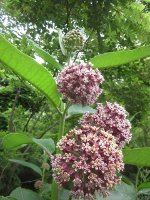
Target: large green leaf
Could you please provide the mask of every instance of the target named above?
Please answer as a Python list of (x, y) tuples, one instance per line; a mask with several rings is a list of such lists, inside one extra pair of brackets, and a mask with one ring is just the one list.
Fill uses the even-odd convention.
[(5, 137), (4, 135), (3, 141), (2, 143), (4, 148), (9, 149), (11, 149), (19, 147), (23, 145), (24, 144), (29, 144), (33, 143), (32, 138), (24, 134), (18, 133), (11, 133), (7, 134)]
[(150, 56), (150, 46), (145, 46), (132, 50), (126, 50), (114, 52), (111, 52), (98, 55), (90, 59), (90, 61), (94, 64), (94, 68), (100, 68), (111, 67), (120, 65), (128, 63), (132, 61), (134, 61), (145, 57)]
[(148, 3), (150, 3), (150, 0), (142, 0)]
[[(101, 197), (103, 196), (97, 192), (96, 193), (96, 200), (136, 200), (136, 191), (134, 186), (132, 185), (127, 185), (127, 184), (122, 182), (121, 184), (116, 186), (113, 190), (114, 191), (111, 191), (109, 196), (105, 198)], [(75, 200), (74, 198), (71, 200)], [(84, 199), (79, 199), (82, 200)]]
[(40, 64), (35, 61), (34, 59), (23, 53), (17, 49), (3, 37), (0, 34), (0, 61), (5, 64), (8, 68), (12, 70), (30, 83), (34, 86), (46, 96), (53, 104), (53, 105), (58, 106), (60, 99), (56, 84), (54, 79), (50, 73)]
[(61, 66), (60, 65), (55, 59), (55, 58), (50, 55), (44, 50), (37, 45), (34, 41), (30, 40), (29, 41), (30, 43), (33, 48), (38, 55), (44, 60), (49, 63), (49, 65), (53, 68), (54, 67), (59, 70), (61, 70)]
[(124, 157), (124, 161), (127, 165), (128, 164), (145, 167), (148, 166), (146, 167), (150, 167), (150, 147), (145, 147), (141, 148), (135, 148), (133, 149), (127, 148), (123, 150)]
[(145, 188), (149, 188), (150, 190), (150, 182), (143, 182), (145, 183), (141, 183), (138, 187), (138, 190), (145, 189)]
[(41, 147), (49, 154), (53, 153), (55, 150), (55, 145), (54, 141), (50, 138), (46, 139), (37, 139), (33, 138), (33, 142), (34, 142)]
[(43, 199), (47, 200), (45, 199), (49, 199), (45, 197), (50, 197), (51, 195), (51, 184), (47, 183), (44, 183), (41, 191), (40, 190), (40, 195), (46, 198)]
[(62, 188), (60, 188), (58, 192), (58, 199), (61, 200), (69, 200), (70, 195), (70, 191), (66, 189)]
[(40, 169), (41, 168), (36, 165), (32, 163), (28, 162), (27, 162), (23, 160), (9, 159), (9, 161), (16, 163), (29, 168), (33, 170), (41, 176), (42, 176), (42, 170)]
[(145, 200), (149, 200), (150, 194), (150, 188), (146, 188), (144, 189), (143, 189), (137, 192), (139, 193), (136, 194), (141, 195), (143, 195), (148, 197), (149, 198)]
[(22, 147), (22, 145), (35, 143), (36, 144), (42, 148), (48, 153), (50, 154), (54, 152), (55, 150), (55, 145), (54, 141), (50, 138), (42, 139), (31, 138), (31, 137), (25, 134), (19, 133), (10, 133), (5, 136), (4, 137), (2, 143), (4, 148), (9, 149), (17, 148)]
[(105, 198), (101, 197), (97, 192), (97, 199), (95, 200), (136, 200), (136, 191), (133, 185), (128, 185), (122, 182), (123, 183), (115, 187), (113, 191), (109, 193), (111, 194), (107, 197)]
[(7, 197), (0, 196), (0, 200), (18, 200), (15, 198), (7, 196), (9, 197)]
[(20, 187), (17, 188), (11, 192), (10, 196), (16, 198), (18, 200), (43, 200), (39, 195), (31, 190), (22, 188)]

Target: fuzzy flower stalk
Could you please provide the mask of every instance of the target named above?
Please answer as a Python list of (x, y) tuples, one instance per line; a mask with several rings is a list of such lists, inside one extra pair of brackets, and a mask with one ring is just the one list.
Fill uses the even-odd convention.
[(62, 139), (58, 142), (57, 146), (63, 153), (51, 157), (53, 176), (58, 185), (65, 188), (69, 188), (71, 191), (71, 196), (77, 199), (82, 198), (88, 200), (95, 200), (95, 191), (97, 191), (103, 195), (104, 197), (108, 195), (110, 190), (116, 185), (120, 182), (120, 177), (118, 177), (116, 173), (123, 170), (124, 166), (122, 159), (122, 153), (118, 146), (114, 137), (110, 134), (104, 131), (97, 127), (93, 126), (86, 125), (79, 128), (72, 129), (67, 135), (62, 137)]
[(87, 113), (81, 120), (81, 124), (83, 125), (84, 124), (98, 127), (111, 134), (115, 137), (116, 141), (120, 148), (123, 148), (125, 144), (130, 142), (132, 136), (130, 131), (131, 127), (130, 121), (127, 118), (127, 113), (125, 109), (123, 107), (116, 103), (113, 104), (109, 102), (106, 102), (106, 104), (104, 107), (100, 102), (97, 106), (96, 112), (95, 114), (91, 114)]
[(102, 92), (102, 89), (99, 88), (99, 84), (100, 84), (105, 80), (97, 68), (96, 70), (92, 69), (92, 65), (90, 64), (73, 64), (67, 68), (58, 75), (57, 80), (58, 89), (62, 94), (64, 99), (70, 100), (72, 103), (85, 105), (89, 105), (94, 104), (98, 97)]

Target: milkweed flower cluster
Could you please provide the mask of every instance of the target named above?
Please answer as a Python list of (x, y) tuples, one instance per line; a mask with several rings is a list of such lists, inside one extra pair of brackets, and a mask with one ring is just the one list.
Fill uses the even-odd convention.
[(123, 170), (124, 166), (122, 159), (122, 152), (117, 146), (114, 136), (97, 127), (93, 126), (86, 125), (72, 130), (65, 136), (59, 141), (57, 146), (62, 152), (62, 154), (57, 154), (51, 158), (54, 175), (53, 175), (55, 180), (60, 186), (65, 187), (70, 187), (71, 191), (71, 195), (76, 199), (84, 198), (87, 200), (91, 200), (95, 199), (95, 191), (99, 191), (103, 196), (107, 196), (109, 191), (117, 184), (120, 182), (120, 178), (115, 174)]
[(111, 133), (116, 139), (116, 141), (120, 148), (125, 147), (123, 146), (131, 140), (131, 135), (130, 131), (131, 127), (130, 121), (125, 117), (127, 117), (127, 113), (125, 109), (123, 107), (116, 103), (113, 104), (109, 102), (106, 102), (106, 104), (104, 107), (100, 102), (98, 105), (96, 111), (96, 113), (92, 114), (87, 113), (81, 120), (81, 124), (95, 126), (99, 127), (107, 132)]
[[(104, 197), (108, 195), (110, 190), (120, 182), (120, 177), (117, 176), (117, 173), (123, 170), (124, 166), (123, 162), (122, 149), (127, 142), (128, 144), (131, 139), (131, 132), (130, 134), (131, 125), (127, 117), (127, 113), (124, 108), (116, 103), (112, 104), (107, 101), (105, 107), (101, 103), (97, 104), (96, 112), (94, 114), (86, 113), (80, 121), (80, 127), (72, 129), (71, 131), (58, 142), (57, 147), (60, 149), (61, 153), (51, 157), (53, 176), (58, 185), (70, 189), (72, 197), (79, 199), (94, 200), (96, 190), (104, 196)], [(93, 70), (91, 64), (72, 64), (58, 75), (57, 81), (58, 89), (63, 96), (63, 100), (68, 100), (73, 103), (85, 105), (90, 105), (95, 103), (98, 97), (103, 92), (98, 86), (105, 80), (98, 70)]]
[(99, 84), (100, 84), (105, 80), (99, 71), (100, 70), (93, 70), (91, 64), (73, 64), (67, 68), (58, 75), (57, 81), (58, 89), (62, 94), (64, 99), (68, 99), (72, 102), (78, 104), (89, 105), (94, 104), (99, 95), (102, 93), (102, 89), (99, 88)]

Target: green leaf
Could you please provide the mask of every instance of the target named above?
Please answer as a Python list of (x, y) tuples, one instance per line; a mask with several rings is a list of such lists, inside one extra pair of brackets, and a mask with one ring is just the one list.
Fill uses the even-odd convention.
[(0, 34), (0, 61), (3, 63), (10, 69), (26, 80), (34, 86), (40, 91), (52, 102), (55, 107), (59, 105), (60, 99), (59, 92), (58, 94), (56, 83), (54, 79), (50, 73), (40, 64), (35, 61), (34, 59), (23, 53), (17, 49), (3, 37)]
[(33, 138), (33, 142), (34, 142), (41, 147), (49, 154), (53, 153), (55, 150), (55, 144), (53, 140), (51, 138), (47, 139), (37, 139)]
[(110, 191), (110, 195), (107, 197), (105, 198), (101, 197), (97, 192), (97, 199), (95, 200), (136, 200), (136, 191), (133, 185), (128, 185), (122, 182), (123, 183), (115, 187), (115, 188), (111, 193)]
[(148, 3), (150, 3), (150, 0), (142, 0)]
[(7, 197), (0, 196), (0, 200), (18, 200), (15, 198), (7, 196), (9, 197)]
[(129, 121), (132, 122), (139, 113), (142, 113), (140, 112), (141, 111), (137, 112), (132, 116), (130, 117)]
[(60, 65), (55, 59), (53, 56), (49, 55), (49, 53), (48, 53), (37, 45), (35, 42), (29, 39), (28, 40), (35, 51), (42, 59), (49, 63), (49, 65), (53, 68), (54, 67), (59, 70), (61, 70), (61, 66)]
[[(148, 196), (149, 198), (150, 194), (150, 188), (147, 188), (143, 189), (137, 192), (139, 193), (136, 194), (140, 195), (144, 195), (143, 194)], [(149, 200), (149, 199), (148, 198), (148, 200)]]
[(5, 136), (4, 135), (3, 141), (2, 143), (4, 148), (10, 149), (17, 148), (25, 144), (30, 144), (35, 143), (41, 147), (48, 153), (50, 154), (54, 152), (55, 150), (55, 145), (54, 141), (50, 138), (46, 139), (40, 139), (32, 138), (24, 134), (18, 133), (10, 133)]
[(24, 134), (18, 133), (11, 133), (7, 134), (5, 137), (4, 135), (3, 141), (2, 143), (4, 148), (10, 149), (19, 147), (24, 144), (29, 144), (33, 143), (32, 138), (31, 138), (28, 136)]
[(130, 179), (126, 176), (120, 173), (117, 174), (121, 174), (120, 175), (122, 178), (122, 182), (126, 183), (128, 185), (133, 185), (133, 184)]
[(31, 190), (22, 188), (20, 187), (17, 188), (11, 192), (10, 196), (16, 198), (18, 200), (43, 200), (39, 195)]
[(126, 50), (114, 52), (111, 52), (98, 55), (90, 59), (90, 62), (92, 62), (94, 66), (94, 68), (100, 68), (111, 67), (125, 64), (133, 61), (138, 60), (145, 57), (150, 56), (150, 46), (142, 46), (144, 47), (140, 47), (133, 50)]
[(26, 167), (30, 168), (36, 172), (41, 176), (42, 176), (42, 170), (40, 169), (41, 168), (36, 165), (32, 163), (28, 162), (27, 162), (23, 160), (9, 159), (9, 161), (19, 164)]
[(70, 191), (66, 189), (62, 188), (60, 189), (59, 190), (58, 195), (58, 199), (61, 200), (69, 200), (70, 195)]
[(51, 195), (51, 184), (47, 183), (44, 183), (43, 188), (42, 186), (42, 190), (40, 190), (40, 195), (45, 199), (51, 199), (49, 198)]
[(138, 187), (138, 190), (145, 189), (145, 188), (149, 188), (150, 190), (150, 182), (143, 182), (145, 183), (141, 183)]
[(59, 44), (62, 52), (62, 54), (66, 56), (67, 54), (67, 52), (64, 46), (63, 41), (63, 34), (61, 30), (62, 29), (58, 29), (59, 40)]
[(144, 147), (142, 148), (135, 148), (133, 149), (127, 148), (123, 150), (124, 158), (124, 162), (127, 164), (135, 165), (141, 167), (139, 166), (143, 167), (146, 166), (144, 167), (149, 167), (150, 165), (150, 147)]
[(95, 109), (92, 108), (88, 106), (83, 106), (80, 104), (73, 104), (75, 105), (71, 105), (68, 110), (68, 114), (70, 115), (77, 114), (83, 114), (87, 112), (90, 113), (95, 113)]

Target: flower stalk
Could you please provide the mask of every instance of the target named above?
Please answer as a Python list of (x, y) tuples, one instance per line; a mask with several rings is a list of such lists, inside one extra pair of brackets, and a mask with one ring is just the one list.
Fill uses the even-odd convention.
[[(58, 141), (61, 139), (64, 134), (65, 120), (66, 113), (68, 109), (70, 104), (69, 103), (67, 104), (61, 103), (61, 109), (60, 122), (58, 136)], [(57, 184), (53, 179), (52, 186), (51, 199), (59, 200), (58, 199), (58, 186)], [(60, 151), (57, 147), (56, 153), (60, 153)]]

